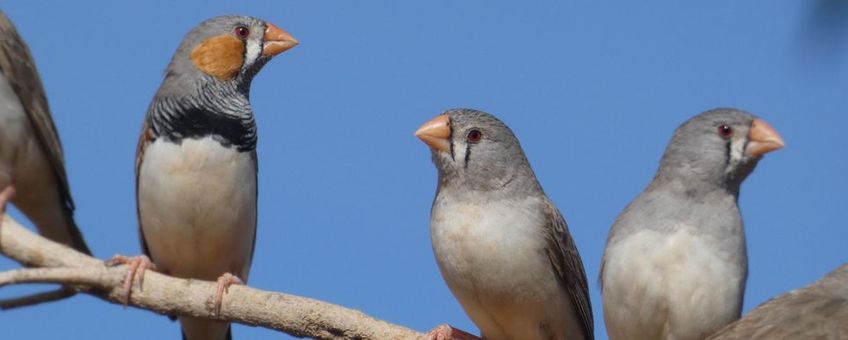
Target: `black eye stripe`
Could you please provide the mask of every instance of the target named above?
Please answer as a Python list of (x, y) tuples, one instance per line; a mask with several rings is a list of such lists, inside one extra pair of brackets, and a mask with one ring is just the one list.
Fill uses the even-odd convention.
[(730, 164), (732, 156), (732, 143), (729, 141), (728, 141), (724, 144), (726, 144), (726, 148), (725, 167), (726, 167)]
[[(450, 152), (451, 158), (454, 162), (455, 160), (455, 148), (454, 137), (454, 133), (453, 129), (450, 129), (450, 134), (448, 138), (448, 139), (450, 142)], [(450, 128), (450, 122), (449, 120), (448, 125)]]

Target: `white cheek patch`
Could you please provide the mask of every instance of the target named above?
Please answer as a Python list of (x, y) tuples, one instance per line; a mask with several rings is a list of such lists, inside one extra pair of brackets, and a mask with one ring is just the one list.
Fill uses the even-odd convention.
[(245, 58), (244, 62), (243, 69), (249, 69), (259, 57), (262, 51), (262, 47), (258, 39), (248, 39), (246, 42), (246, 47)]
[(467, 146), (462, 144), (458, 144), (454, 143), (453, 147), (453, 151), (454, 159), (455, 161), (460, 162), (460, 161), (464, 162), (465, 157), (468, 150)]
[(729, 156), (730, 158), (724, 173), (729, 173), (742, 161), (744, 156), (745, 140), (743, 139), (732, 139), (730, 145)]

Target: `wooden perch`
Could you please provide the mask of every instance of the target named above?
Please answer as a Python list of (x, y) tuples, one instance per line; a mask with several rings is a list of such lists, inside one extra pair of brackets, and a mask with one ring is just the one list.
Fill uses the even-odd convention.
[[(231, 286), (223, 300), (220, 315), (212, 315), (211, 298), (215, 289), (215, 282), (175, 278), (148, 270), (144, 278), (143, 287), (139, 289), (137, 280), (133, 285), (128, 305), (168, 315), (185, 315), (275, 329), (297, 337), (307, 337), (319, 339), (418, 339), (426, 336), (408, 328), (376, 319), (356, 310), (308, 298), (260, 290), (240, 285)], [(26, 229), (8, 215), (4, 215), (0, 227), (0, 252), (7, 256), (29, 267), (0, 273), (0, 287), (11, 284), (34, 283), (55, 283), (73, 287), (78, 291), (92, 295), (116, 304), (124, 304), (125, 293), (122, 288), (127, 266), (107, 266), (103, 261), (85, 255), (65, 246), (46, 239)]]
[[(297, 337), (307, 337), (321, 339), (424, 339), (426, 335), (404, 327), (373, 318), (361, 312), (321, 301), (290, 295), (265, 291), (239, 285), (231, 286), (223, 301), (220, 315), (213, 315), (211, 305), (215, 282), (180, 279), (149, 271), (145, 276), (142, 290), (135, 281), (128, 305), (168, 315), (185, 315), (275, 329)], [(804, 288), (786, 293), (763, 304), (744, 317), (711, 336), (713, 340), (806, 338), (848, 339), (848, 263), (822, 279)], [(54, 283), (63, 285), (117, 304), (124, 304), (123, 280), (127, 270), (126, 266), (107, 266), (104, 262), (42, 237), (23, 227), (6, 214), (0, 225), (0, 252), (29, 267), (0, 273), (0, 286), (29, 283)]]

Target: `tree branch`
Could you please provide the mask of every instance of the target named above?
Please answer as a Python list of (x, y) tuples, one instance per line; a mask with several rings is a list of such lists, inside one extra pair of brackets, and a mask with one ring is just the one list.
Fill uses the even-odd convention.
[(38, 304), (57, 301), (72, 297), (77, 294), (77, 291), (63, 287), (55, 290), (9, 299), (0, 300), (0, 309), (5, 310), (32, 306)]
[[(376, 319), (356, 310), (308, 298), (260, 290), (240, 285), (231, 286), (223, 301), (220, 315), (212, 315), (211, 303), (215, 282), (175, 278), (151, 271), (146, 274), (142, 289), (134, 282), (128, 305), (162, 314), (192, 316), (275, 329), (297, 337), (307, 337), (319, 339), (417, 339), (426, 336), (408, 328)], [(109, 267), (102, 261), (85, 255), (63, 245), (51, 241), (29, 231), (9, 216), (5, 215), (0, 226), (0, 252), (9, 257), (31, 268), (18, 269), (0, 273), (0, 286), (24, 283), (55, 283), (72, 286), (80, 291), (117, 304), (124, 304), (123, 280), (127, 269), (126, 265)]]

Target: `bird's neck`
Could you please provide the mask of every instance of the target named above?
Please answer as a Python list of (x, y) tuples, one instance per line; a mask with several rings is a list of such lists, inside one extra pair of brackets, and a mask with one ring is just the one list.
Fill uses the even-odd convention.
[(504, 176), (499, 176), (495, 178), (488, 178), (482, 174), (468, 174), (464, 173), (460, 174), (455, 173), (449, 175), (443, 172), (439, 172), (439, 191), (451, 191), (455, 197), (473, 197), (477, 199), (481, 197), (486, 197), (496, 200), (503, 197), (517, 197), (534, 194), (543, 191), (536, 178), (532, 174), (528, 175), (522, 172), (516, 171), (512, 171)]
[(735, 181), (726, 176), (717, 176), (714, 174), (700, 173), (689, 171), (661, 171), (655, 177), (650, 186), (659, 189), (666, 190), (680, 194), (686, 197), (703, 197), (715, 194), (724, 195), (731, 195), (738, 197), (741, 182)]

